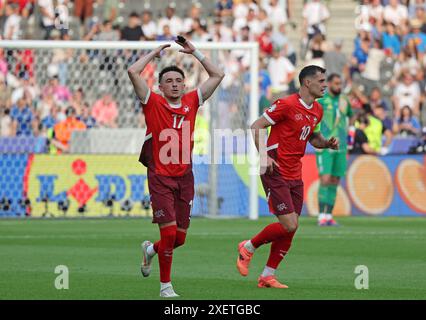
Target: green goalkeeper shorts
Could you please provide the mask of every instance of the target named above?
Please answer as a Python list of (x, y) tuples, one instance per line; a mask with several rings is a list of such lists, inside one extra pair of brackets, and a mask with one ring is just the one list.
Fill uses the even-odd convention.
[(318, 170), (320, 175), (329, 175), (337, 177), (344, 177), (346, 173), (347, 165), (347, 152), (342, 152), (326, 149), (316, 152), (316, 161)]

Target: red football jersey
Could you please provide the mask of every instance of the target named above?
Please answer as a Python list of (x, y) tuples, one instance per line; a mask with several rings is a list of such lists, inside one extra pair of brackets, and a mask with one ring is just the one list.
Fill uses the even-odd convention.
[(180, 104), (175, 106), (169, 104), (163, 96), (150, 91), (145, 99), (142, 103), (147, 129), (144, 143), (139, 160), (147, 167), (153, 170), (157, 174), (167, 176), (181, 176), (192, 169), (192, 164), (193, 134), (197, 112), (199, 107), (203, 103), (200, 88), (183, 95)]
[(276, 100), (272, 105), (263, 115), (272, 125), (267, 144), (267, 149), (268, 153), (276, 153), (276, 160), (279, 166), (278, 171), (286, 180), (297, 180), (301, 179), (302, 173), (302, 166), (301, 159), (305, 153), (306, 145), (317, 125), (321, 121), (323, 114), (323, 110), (320, 104), (315, 101), (310, 107), (301, 99), (300, 95), (296, 93), (285, 98)]

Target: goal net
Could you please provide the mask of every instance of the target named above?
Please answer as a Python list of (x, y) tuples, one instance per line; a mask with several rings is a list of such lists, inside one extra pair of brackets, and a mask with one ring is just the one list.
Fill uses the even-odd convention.
[[(145, 135), (145, 119), (140, 105), (127, 74), (127, 68), (142, 55), (162, 44), (158, 42), (136, 42), (30, 41), (1, 41), (0, 46), (0, 83), (5, 93), (1, 103), (0, 171), (0, 216), (60, 217), (65, 216), (151, 216), (145, 169), (137, 160)], [(227, 74), (214, 94), (201, 108), (197, 117), (193, 163), (195, 182), (195, 193), (192, 215), (257, 217), (258, 207), (261, 196), (258, 191), (256, 152), (248, 129), (259, 113), (258, 78), (258, 48), (256, 43), (194, 43), (197, 47)], [(178, 45), (173, 45), (160, 59), (156, 59), (145, 68), (143, 75), (154, 92), (158, 91), (158, 73), (163, 67), (175, 64), (184, 70), (186, 89), (190, 90), (200, 85), (208, 76), (200, 63), (192, 56), (178, 52)], [(64, 123), (71, 113), (85, 126), (70, 130)]]

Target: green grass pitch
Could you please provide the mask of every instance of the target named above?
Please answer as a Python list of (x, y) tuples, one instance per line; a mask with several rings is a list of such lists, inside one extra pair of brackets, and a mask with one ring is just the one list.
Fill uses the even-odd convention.
[[(280, 266), (277, 273), (278, 279), (287, 284), (290, 289), (258, 289), (256, 280), (266, 261), (269, 250), (268, 244), (259, 249), (253, 258), (248, 277), (241, 277), (236, 270), (237, 244), (242, 240), (251, 237), (267, 224), (276, 221), (272, 216), (255, 221), (240, 219), (217, 219), (193, 218), (185, 246), (175, 251), (173, 261), (172, 278), (175, 290), (181, 295), (181, 299), (260, 299), (264, 300), (275, 299), (283, 300), (292, 299), (426, 299), (426, 218), (396, 218), (354, 217), (338, 219), (342, 226), (338, 228), (318, 228), (314, 218), (302, 217), (290, 252)], [(148, 278), (143, 278), (139, 269), (141, 257), (140, 244), (144, 239), (156, 240), (159, 234), (157, 226), (152, 224), (149, 219), (91, 219), (87, 220), (0, 220), (0, 299), (159, 299), (159, 282), (158, 259), (154, 259), (152, 275)], [(69, 290), (58, 290), (53, 286), (57, 275), (53, 272), (57, 265), (66, 265), (69, 269)], [(356, 265), (366, 265), (369, 271), (369, 290), (357, 290), (354, 285)]]

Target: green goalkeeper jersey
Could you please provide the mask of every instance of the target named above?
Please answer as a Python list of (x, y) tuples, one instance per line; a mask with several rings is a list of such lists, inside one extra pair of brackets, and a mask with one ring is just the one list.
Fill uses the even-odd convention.
[(323, 97), (317, 100), (323, 107), (323, 117), (320, 126), (320, 131), (323, 136), (328, 139), (333, 136), (339, 138), (339, 150), (343, 152), (347, 152), (347, 139), (348, 135), (349, 119), (354, 115), (348, 98), (342, 94), (335, 96), (330, 95), (330, 93), (326, 93)]

